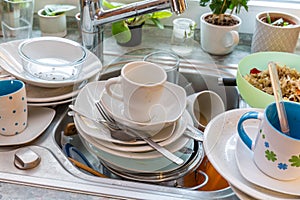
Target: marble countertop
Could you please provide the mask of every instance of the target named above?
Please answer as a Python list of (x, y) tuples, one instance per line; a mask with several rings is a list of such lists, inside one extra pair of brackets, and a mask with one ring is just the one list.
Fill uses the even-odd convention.
[[(23, 199), (29, 200), (34, 199), (45, 199), (49, 200), (54, 199), (84, 199), (88, 200), (101, 199), (106, 199), (98, 196), (88, 195), (42, 188), (34, 187), (11, 183), (0, 182), (0, 199), (3, 200), (16, 199), (14, 200)], [(241, 34), (240, 42), (233, 52), (227, 55), (221, 56), (216, 56), (205, 54), (205, 56), (199, 56), (199, 52), (203, 53), (199, 44), (200, 37), (199, 30), (196, 30), (195, 35), (195, 46), (196, 48), (195, 52), (190, 55), (186, 56), (186, 59), (199, 60), (200, 58), (203, 63), (208, 61), (217, 64), (215, 65), (237, 66), (238, 62), (244, 57), (250, 54), (251, 35), (247, 34)], [(169, 42), (172, 32), (171, 27), (167, 27), (162, 31), (150, 26), (148, 29), (143, 30), (143, 45), (136, 48), (150, 47), (155, 48), (169, 48)], [(111, 36), (109, 27), (107, 27), (105, 33), (105, 44), (110, 44), (105, 46), (104, 51), (104, 57), (110, 57), (111, 52), (113, 52), (117, 50), (123, 52), (127, 50), (133, 50), (133, 48), (125, 48), (114, 45), (115, 41)], [(66, 38), (77, 41), (80, 41), (80, 36), (77, 25), (74, 19), (68, 19), (68, 34)], [(38, 28), (38, 24), (35, 22), (34, 26), (33, 37), (42, 36)], [(110, 64), (112, 57), (107, 60), (104, 59), (104, 64)], [(3, 38), (0, 38), (0, 43), (4, 41)], [(111, 57), (117, 56), (115, 55)]]

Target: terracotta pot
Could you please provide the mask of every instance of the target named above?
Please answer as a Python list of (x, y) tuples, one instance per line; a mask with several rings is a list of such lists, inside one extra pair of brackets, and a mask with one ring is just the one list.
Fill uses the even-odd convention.
[[(300, 28), (300, 19), (296, 16), (289, 14), (281, 12), (274, 12), (272, 11), (270, 12), (262, 12), (256, 15), (256, 25), (252, 40), (251, 51), (252, 53), (256, 52), (267, 51), (274, 51), (287, 52), (294, 53), (298, 40)], [(272, 17), (285, 19), (294, 23), (296, 25), (286, 27), (278, 26), (271, 25), (264, 22), (260, 19), (267, 17), (267, 13)]]

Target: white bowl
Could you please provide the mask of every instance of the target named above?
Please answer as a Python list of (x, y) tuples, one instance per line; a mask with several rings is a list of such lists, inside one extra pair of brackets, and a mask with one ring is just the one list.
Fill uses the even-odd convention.
[(81, 70), (82, 63), (86, 60), (87, 54), (86, 50), (78, 43), (64, 38), (52, 37), (40, 37), (26, 40), (21, 43), (18, 48), (18, 52), (22, 60), (22, 64), (25, 71), (32, 76), (43, 80), (52, 81), (64, 81), (72, 79), (76, 79)]
[[(185, 90), (181, 87), (175, 84), (166, 81), (164, 92), (163, 90), (162, 96), (158, 103), (158, 106), (153, 109), (153, 116), (156, 116), (149, 122), (139, 122), (133, 121), (127, 118), (124, 114), (124, 106), (123, 102), (117, 99), (111, 97), (104, 91), (101, 97), (100, 102), (109, 115), (113, 117), (118, 123), (122, 124), (137, 130), (143, 131), (152, 136), (156, 134), (163, 128), (170, 125), (179, 119), (182, 115), (186, 107), (186, 94)], [(117, 86), (114, 88), (116, 91), (117, 94), (121, 88)]]

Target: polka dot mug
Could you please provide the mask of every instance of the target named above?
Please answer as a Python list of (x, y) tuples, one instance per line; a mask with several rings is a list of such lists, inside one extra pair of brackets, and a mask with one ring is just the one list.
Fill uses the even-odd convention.
[(19, 134), (26, 128), (27, 124), (27, 120), (28, 114), (26, 94), (25, 85), (22, 81), (18, 80), (0, 80), (0, 134), (7, 136), (11, 136), (14, 135)]

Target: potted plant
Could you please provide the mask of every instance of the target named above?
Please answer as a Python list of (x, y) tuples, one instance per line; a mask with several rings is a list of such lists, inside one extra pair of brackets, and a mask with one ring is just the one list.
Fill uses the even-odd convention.
[(66, 12), (75, 9), (76, 7), (72, 5), (71, 5), (70, 5), (50, 4), (52, 5), (45, 5), (45, 7), (44, 8), (39, 10), (38, 12), (40, 29), (42, 33), (42, 36), (52, 36), (63, 37), (67, 34), (66, 21)]
[(267, 11), (265, 12), (261, 12), (256, 15), (256, 24), (255, 30), (253, 34), (251, 48), (252, 53), (256, 52), (265, 51), (277, 51), (294, 53), (298, 40), (300, 28), (300, 19), (296, 16), (287, 13), (275, 11)]
[[(163, 10), (165, 11), (160, 11), (152, 13), (146, 14), (131, 18), (122, 21), (114, 22), (112, 25), (112, 34), (115, 38), (118, 44), (124, 46), (135, 46), (141, 43), (142, 35), (142, 28), (146, 21), (151, 21), (159, 28), (163, 30), (164, 26), (159, 19), (171, 17), (173, 13), (167, 10)], [(117, 3), (111, 3), (105, 0), (101, 1), (105, 7), (109, 9), (118, 8), (121, 4)]]
[[(237, 1), (233, 0), (200, 0), (200, 6), (209, 6), (211, 12), (203, 14), (200, 19), (200, 27), (201, 31), (200, 40), (201, 46), (203, 50), (209, 53), (217, 55), (222, 55), (227, 54), (233, 51), (234, 47), (238, 44), (239, 40), (239, 36), (238, 31), (241, 24), (241, 19), (232, 13), (239, 14), (242, 7), (248, 12), (248, 8), (247, 4), (249, 0), (241, 0)], [(229, 9), (230, 13), (226, 13)]]

